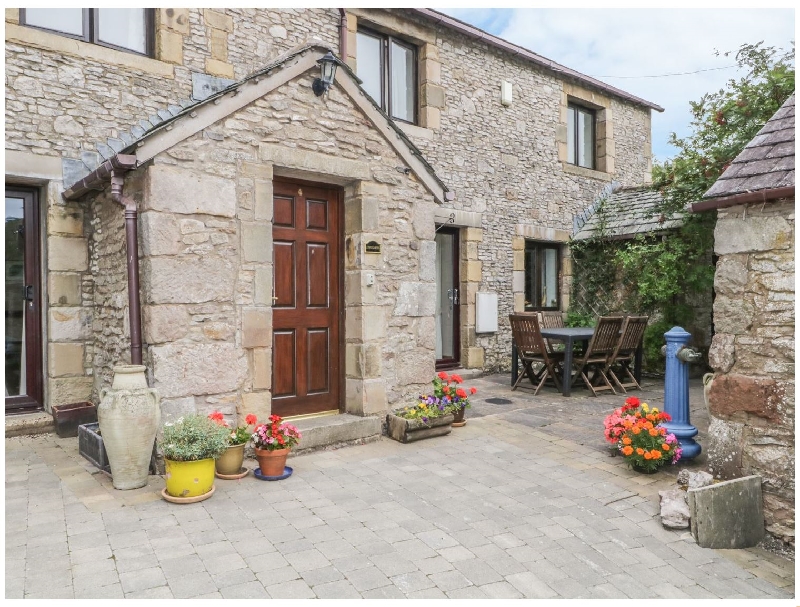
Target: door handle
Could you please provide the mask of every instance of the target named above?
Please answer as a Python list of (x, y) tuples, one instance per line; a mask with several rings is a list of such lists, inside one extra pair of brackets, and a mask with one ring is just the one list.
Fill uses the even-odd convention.
[(23, 288), (23, 298), (25, 301), (32, 302), (34, 301), (33, 290), (33, 285), (25, 285)]
[(457, 288), (452, 290), (453, 292), (452, 303), (455, 305), (459, 305), (459, 291)]

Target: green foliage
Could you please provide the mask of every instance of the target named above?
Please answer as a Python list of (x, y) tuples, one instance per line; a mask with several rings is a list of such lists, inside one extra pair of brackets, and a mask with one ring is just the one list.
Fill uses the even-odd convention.
[(596, 319), (593, 314), (580, 312), (573, 310), (567, 311), (567, 316), (565, 322), (565, 326), (570, 327), (581, 327), (594, 326), (596, 322)]
[(794, 47), (789, 51), (763, 46), (763, 42), (742, 45), (735, 54), (736, 63), (748, 71), (740, 80), (730, 79), (724, 89), (703, 95), (699, 101), (691, 103), (692, 132), (687, 138), (679, 138), (672, 132), (669, 142), (680, 151), (673, 159), (655, 165), (653, 171), (654, 186), (665, 196), (665, 212), (682, 212), (687, 204), (698, 201), (733, 160), (795, 90)]
[(217, 459), (227, 448), (230, 430), (201, 415), (193, 415), (180, 418), (174, 422), (164, 423), (162, 443), (165, 458), (174, 461), (194, 461), (211, 458)]
[[(660, 191), (664, 199), (661, 212), (665, 217), (682, 216), (683, 226), (663, 236), (644, 235), (632, 240), (615, 241), (605, 238), (605, 230), (600, 229), (593, 239), (571, 243), (574, 265), (572, 302), (577, 306), (579, 291), (598, 294), (593, 308), (612, 312), (629, 311), (654, 316), (659, 320), (647, 328), (644, 340), (645, 368), (663, 369), (663, 359), (660, 354), (664, 333), (675, 325), (690, 326), (692, 311), (687, 302), (693, 295), (710, 293), (713, 287), (714, 268), (711, 262), (715, 218), (713, 213), (692, 214), (687, 212), (688, 205), (699, 200), (734, 159), (794, 91), (794, 47), (789, 52), (759, 43), (742, 45), (735, 54), (736, 64), (747, 69), (746, 75), (738, 80), (731, 79), (723, 89), (705, 94), (699, 101), (691, 103), (691, 134), (683, 139), (671, 134), (670, 143), (678, 149), (677, 156), (660, 164), (656, 163), (653, 170), (653, 187)], [(568, 313), (568, 326), (584, 324), (592, 310), (573, 308)], [(617, 283), (625, 288), (624, 310), (619, 310), (620, 303), (602, 299)], [(602, 204), (598, 212), (601, 228), (606, 224)]]

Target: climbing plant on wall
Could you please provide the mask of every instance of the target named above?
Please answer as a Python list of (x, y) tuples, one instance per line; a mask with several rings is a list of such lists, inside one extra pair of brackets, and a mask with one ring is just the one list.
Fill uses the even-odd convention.
[[(572, 241), (571, 248), (574, 262), (572, 304), (568, 318), (580, 323), (589, 315), (619, 311), (647, 313), (654, 318), (645, 335), (645, 358), (647, 367), (654, 371), (664, 366), (658, 353), (663, 341), (663, 333), (672, 326), (690, 324), (693, 312), (692, 299), (713, 289), (713, 230), (716, 218), (713, 213), (693, 214), (687, 212), (687, 206), (701, 198), (733, 160), (794, 91), (794, 48), (788, 51), (758, 44), (744, 44), (734, 53), (736, 64), (748, 71), (740, 80), (731, 79), (722, 90), (705, 94), (699, 101), (691, 103), (691, 134), (682, 139), (672, 132), (668, 141), (679, 150), (676, 156), (653, 167), (653, 186), (663, 194), (662, 217), (683, 216), (682, 227), (662, 235), (643, 235), (631, 240), (609, 240), (603, 230), (598, 230), (594, 238), (584, 241)], [(587, 304), (586, 293), (598, 293), (592, 311)], [(608, 294), (611, 284), (616, 284), (616, 298)]]

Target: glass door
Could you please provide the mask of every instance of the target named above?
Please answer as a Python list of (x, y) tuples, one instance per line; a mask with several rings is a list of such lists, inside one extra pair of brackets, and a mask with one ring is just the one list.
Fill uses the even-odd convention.
[(38, 203), (36, 191), (19, 188), (7, 188), (5, 203), (5, 407), (7, 412), (40, 408), (42, 404), (41, 328), (40, 317)]
[(435, 235), (436, 249), (436, 313), (435, 318), (436, 340), (436, 369), (459, 366), (460, 361), (460, 312), (458, 230), (442, 228)]

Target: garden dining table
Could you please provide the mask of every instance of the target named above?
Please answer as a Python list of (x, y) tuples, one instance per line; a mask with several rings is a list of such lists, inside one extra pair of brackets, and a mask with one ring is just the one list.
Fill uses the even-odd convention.
[[(563, 327), (559, 328), (541, 328), (541, 335), (546, 339), (565, 343), (564, 359), (562, 373), (562, 396), (571, 396), (573, 350), (575, 342), (582, 342), (584, 352), (588, 346), (588, 342), (594, 334), (594, 327)], [(642, 350), (641, 342), (636, 351), (634, 362), (634, 376), (637, 382), (641, 382)], [(512, 386), (516, 382), (518, 374), (518, 361), (516, 345), (512, 343)]]

